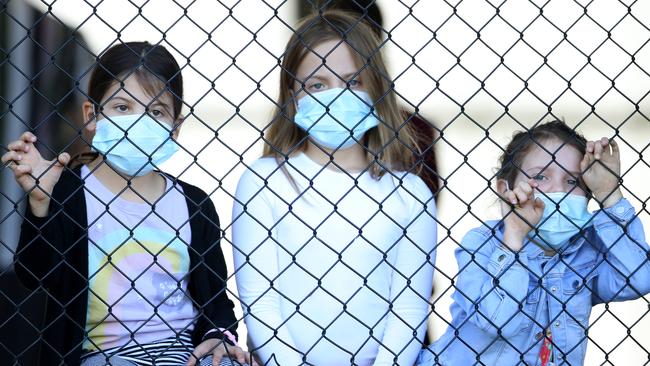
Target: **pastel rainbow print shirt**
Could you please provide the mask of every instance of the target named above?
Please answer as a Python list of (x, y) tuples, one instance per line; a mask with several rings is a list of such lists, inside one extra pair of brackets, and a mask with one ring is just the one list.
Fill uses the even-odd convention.
[(172, 187), (172, 182), (166, 177), (166, 193), (155, 205), (155, 211), (149, 203), (140, 203), (126, 200), (112, 193), (91, 174), (85, 165), (82, 169), (82, 175), (85, 179), (85, 194), (88, 218), (89, 251), (89, 291), (85, 338), (83, 348), (88, 351), (101, 350), (120, 346), (150, 343), (175, 335), (179, 332), (192, 330), (196, 313), (187, 289), (190, 263), (188, 251), (191, 235), (186, 201), (180, 186)]

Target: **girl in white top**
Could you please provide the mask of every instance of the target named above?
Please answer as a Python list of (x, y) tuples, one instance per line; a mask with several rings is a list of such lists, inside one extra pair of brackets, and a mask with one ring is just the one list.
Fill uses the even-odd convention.
[(306, 364), (323, 365), (412, 365), (421, 347), (426, 328), (435, 257), (436, 234), (435, 207), (432, 193), (413, 170), (413, 135), (401, 117), (380, 50), (379, 40), (368, 25), (344, 13), (331, 11), (303, 20), (289, 41), (282, 65), (278, 109), (265, 134), (267, 144), (262, 158), (254, 162), (240, 179), (233, 208), (233, 238), (236, 279), (251, 343), (262, 364), (289, 366)]

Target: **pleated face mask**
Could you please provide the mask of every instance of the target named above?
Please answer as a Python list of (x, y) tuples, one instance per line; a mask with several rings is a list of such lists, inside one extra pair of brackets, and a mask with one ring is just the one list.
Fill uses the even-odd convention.
[(128, 115), (109, 117), (98, 121), (95, 134), (92, 143), (93, 149), (102, 154), (109, 165), (128, 176), (142, 176), (152, 171), (161, 164), (169, 159), (179, 148), (171, 136), (172, 128), (165, 123), (157, 121), (147, 114), (133, 114)]
[(369, 129), (377, 126), (379, 122), (372, 110), (373, 102), (368, 94), (364, 92), (340, 88), (333, 88), (324, 91), (305, 96), (298, 101), (296, 114), (294, 120), (297, 125), (308, 133), (310, 138), (320, 146), (330, 149), (344, 149), (350, 147), (360, 140)]
[(534, 230), (529, 233), (530, 237), (535, 239), (541, 245), (547, 249), (557, 250), (565, 246), (571, 238), (590, 225), (592, 214), (587, 210), (588, 197), (563, 192), (545, 193), (534, 194), (545, 203), (543, 215), (537, 227), (537, 234)]

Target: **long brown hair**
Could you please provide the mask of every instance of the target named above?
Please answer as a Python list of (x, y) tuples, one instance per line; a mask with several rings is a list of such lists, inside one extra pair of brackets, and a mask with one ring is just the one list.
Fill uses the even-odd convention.
[(263, 155), (275, 157), (280, 162), (288, 155), (306, 149), (306, 133), (295, 124), (293, 120), (296, 113), (293, 90), (296, 82), (301, 83), (296, 77), (296, 73), (303, 59), (315, 47), (324, 42), (340, 40), (340, 46), (348, 45), (351, 51), (356, 65), (360, 71), (359, 78), (374, 102), (375, 114), (380, 118), (380, 124), (366, 133), (363, 141), (368, 161), (372, 163), (370, 174), (378, 180), (387, 170), (406, 171), (414, 170), (413, 148), (417, 146), (412, 129), (406, 122), (397, 103), (392, 80), (389, 76), (381, 51), (381, 40), (368, 24), (357, 17), (341, 11), (330, 10), (317, 14), (311, 15), (300, 22), (287, 44), (281, 65), (279, 97), (277, 103), (277, 107), (267, 132)]

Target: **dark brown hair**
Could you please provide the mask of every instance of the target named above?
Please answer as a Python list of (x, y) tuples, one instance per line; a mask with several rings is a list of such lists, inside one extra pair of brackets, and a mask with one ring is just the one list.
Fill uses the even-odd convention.
[(98, 59), (89, 81), (88, 92), (89, 101), (97, 107), (101, 107), (100, 103), (105, 96), (107, 90), (115, 83), (120, 83), (133, 74), (144, 90), (152, 96), (156, 96), (157, 91), (163, 88), (172, 95), (173, 102), (173, 119), (177, 119), (182, 109), (183, 85), (182, 77), (179, 65), (174, 58), (163, 45), (153, 45), (148, 42), (126, 42), (111, 47)]
[[(563, 121), (557, 120), (537, 125), (528, 130), (516, 132), (512, 139), (499, 159), (499, 165), (496, 177), (507, 181), (510, 187), (514, 187), (514, 182), (517, 175), (521, 168), (521, 165), (527, 153), (535, 146), (541, 146), (543, 142), (554, 139), (559, 140), (564, 145), (568, 145), (577, 149), (581, 154), (585, 155), (586, 143), (586, 139)], [(556, 151), (547, 151), (552, 155)]]

